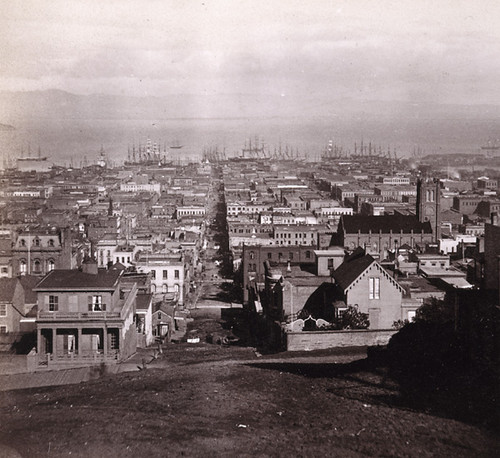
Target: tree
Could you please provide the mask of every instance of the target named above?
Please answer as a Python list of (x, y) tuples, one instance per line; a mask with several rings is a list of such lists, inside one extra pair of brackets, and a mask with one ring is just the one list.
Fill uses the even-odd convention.
[(369, 327), (370, 323), (368, 318), (368, 314), (360, 312), (356, 306), (348, 306), (339, 319), (340, 329), (365, 329)]

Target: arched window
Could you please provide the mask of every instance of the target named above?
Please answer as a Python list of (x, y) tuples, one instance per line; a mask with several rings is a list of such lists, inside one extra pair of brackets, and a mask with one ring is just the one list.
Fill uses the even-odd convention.
[(47, 269), (49, 272), (54, 270), (55, 268), (55, 264), (54, 260), (50, 259), (47, 264)]
[(254, 260), (253, 259), (255, 258), (255, 254), (252, 250), (250, 253), (250, 259)]
[(179, 286), (178, 284), (174, 284), (174, 292), (178, 293), (179, 291)]
[(162, 287), (162, 293), (164, 293), (164, 294), (168, 292), (168, 288), (167, 284), (163, 284)]
[(26, 246), (26, 242), (25, 239), (21, 239), (20, 241), (20, 245), (21, 247), (25, 247)]
[(22, 274), (26, 274), (27, 270), (27, 264), (25, 260), (23, 258), (20, 262), (20, 273)]
[(34, 239), (34, 245), (36, 246), (40, 246), (40, 240), (38, 237)]
[(39, 259), (35, 259), (33, 263), (33, 272), (36, 273), (41, 273), (41, 263)]
[(48, 246), (50, 247), (54, 247), (54, 241), (53, 239), (49, 239), (48, 242)]

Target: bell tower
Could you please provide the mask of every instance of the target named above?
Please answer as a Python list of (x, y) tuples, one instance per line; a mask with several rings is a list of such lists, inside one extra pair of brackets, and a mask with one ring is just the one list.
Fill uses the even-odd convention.
[(416, 209), (417, 217), (420, 222), (430, 222), (434, 236), (433, 238), (435, 243), (441, 238), (441, 227), (440, 180), (422, 179), (421, 177), (417, 182), (417, 196)]

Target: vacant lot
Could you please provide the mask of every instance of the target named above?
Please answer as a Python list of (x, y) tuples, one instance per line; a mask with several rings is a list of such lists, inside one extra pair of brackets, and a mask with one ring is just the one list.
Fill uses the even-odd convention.
[(0, 393), (0, 442), (22, 456), (224, 456), (420, 456), (499, 456), (499, 443), (492, 433), (479, 426), (437, 416), (431, 412), (410, 408), (393, 383), (381, 372), (371, 370), (353, 354), (333, 352), (313, 354), (285, 354), (260, 356), (251, 349), (204, 344), (172, 344), (143, 371), (115, 375), (76, 385), (13, 391)]

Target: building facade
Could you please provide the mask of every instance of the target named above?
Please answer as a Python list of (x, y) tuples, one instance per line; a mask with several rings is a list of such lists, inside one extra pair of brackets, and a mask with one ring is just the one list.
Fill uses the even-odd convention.
[(115, 363), (126, 359), (136, 351), (137, 337), (134, 320), (137, 290), (136, 285), (126, 292), (121, 290), (121, 277), (124, 270), (115, 270), (97, 269), (97, 263), (90, 262), (85, 264), (83, 270), (55, 270), (46, 275), (33, 290), (37, 293), (38, 311), (36, 321), (38, 366), (87, 365), (97, 363)]

